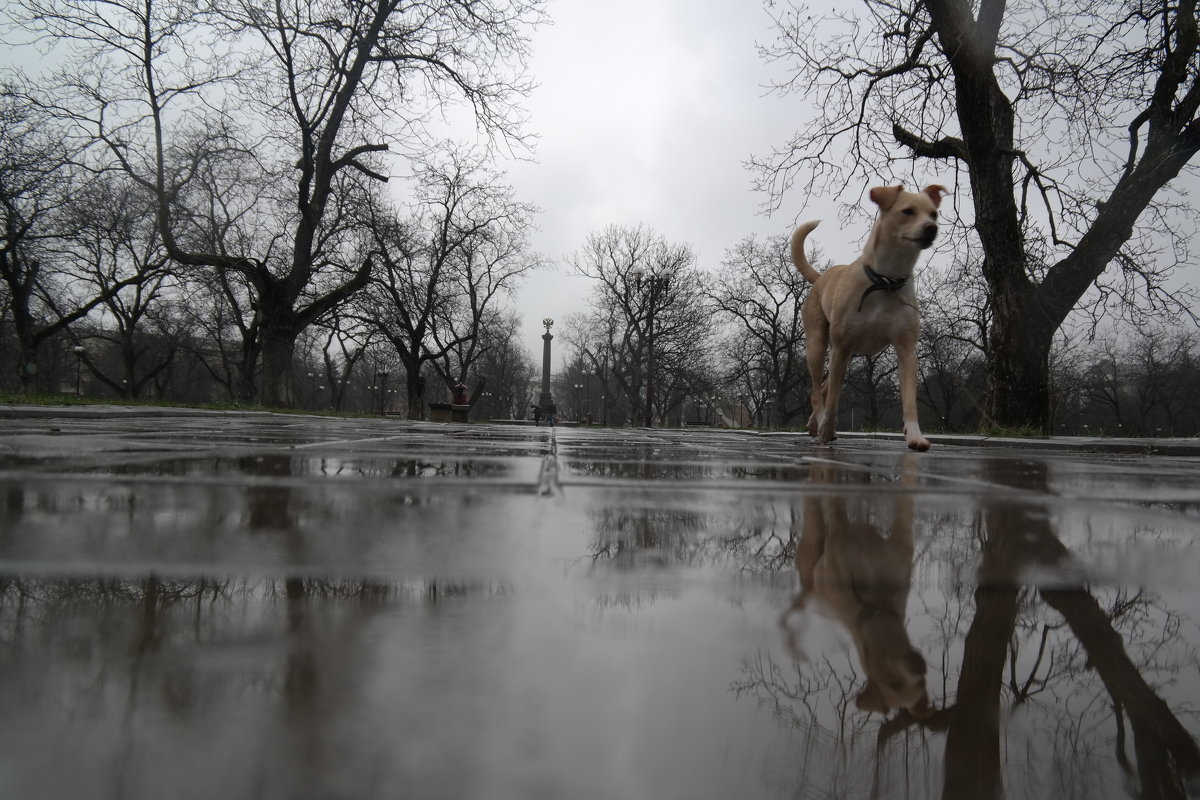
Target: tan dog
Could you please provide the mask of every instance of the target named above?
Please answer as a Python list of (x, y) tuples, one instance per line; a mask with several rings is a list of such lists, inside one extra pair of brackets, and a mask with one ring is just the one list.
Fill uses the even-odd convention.
[[(883, 713), (901, 707), (919, 719), (932, 713), (926, 686), (926, 660), (910, 643), (905, 624), (906, 605), (911, 582), (913, 555), (911, 494), (897, 492), (890, 535), (872, 520), (864, 506), (851, 511), (847, 494), (827, 492), (805, 498), (803, 528), (797, 541), (795, 563), (802, 587), (780, 619), (792, 654), (801, 658), (788, 618), (793, 614), (811, 610), (833, 619), (850, 634), (867, 681), (855, 700), (859, 710)], [(833, 482), (835, 466), (817, 463), (813, 468), (813, 481)], [(903, 469), (902, 482), (910, 487), (915, 481), (915, 456), (908, 455)]]
[[(919, 331), (919, 318), (912, 275), (919, 253), (932, 245), (938, 231), (937, 211), (946, 188), (932, 184), (919, 193), (905, 192), (901, 186), (871, 188), (869, 197), (880, 209), (861, 256), (851, 264), (835, 266), (819, 274), (804, 256), (805, 237), (820, 223), (808, 221), (796, 229), (791, 240), (792, 261), (813, 287), (801, 310), (808, 350), (807, 357), (812, 384), (812, 413), (808, 425), (809, 433), (825, 444), (835, 439), (839, 399), (849, 358), (854, 355), (873, 355), (889, 344), (895, 348), (900, 370), (900, 384), (905, 440), (910, 449), (925, 451), (930, 445), (919, 429), (916, 398), (917, 374), (916, 349)], [(822, 380), (827, 349), (830, 355), (827, 379)]]

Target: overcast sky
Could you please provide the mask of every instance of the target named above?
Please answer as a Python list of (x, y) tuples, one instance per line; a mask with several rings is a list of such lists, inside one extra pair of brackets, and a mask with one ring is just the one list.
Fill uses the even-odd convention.
[[(520, 198), (543, 208), (534, 246), (552, 261), (552, 268), (527, 279), (514, 299), (524, 319), (529, 347), (540, 361), (543, 317), (554, 317), (558, 334), (567, 315), (586, 310), (592, 282), (572, 275), (565, 258), (583, 246), (588, 234), (611, 224), (646, 225), (673, 241), (693, 244), (702, 268), (716, 269), (725, 251), (749, 234), (764, 235), (789, 232), (798, 210), (786, 206), (771, 219), (759, 214), (766, 197), (751, 190), (751, 175), (743, 165), (749, 157), (783, 144), (796, 129), (799, 98), (769, 95), (765, 87), (779, 72), (759, 59), (755, 44), (773, 39), (769, 16), (757, 0), (551, 0), (548, 7), (553, 23), (533, 34), (531, 72), (540, 85), (526, 104), (531, 116), (529, 130), (540, 137), (534, 163), (508, 164), (508, 175)], [(564, 354), (556, 335), (555, 369)]]

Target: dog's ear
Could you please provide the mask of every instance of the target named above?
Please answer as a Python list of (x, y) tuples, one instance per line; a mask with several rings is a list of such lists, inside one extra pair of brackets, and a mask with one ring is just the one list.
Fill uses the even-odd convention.
[(887, 187), (873, 187), (869, 193), (869, 198), (875, 203), (884, 211), (890, 209), (897, 199), (899, 195), (903, 190), (902, 185)]
[(942, 196), (948, 194), (948, 190), (943, 185), (928, 185), (922, 192), (930, 197), (936, 207), (940, 207)]

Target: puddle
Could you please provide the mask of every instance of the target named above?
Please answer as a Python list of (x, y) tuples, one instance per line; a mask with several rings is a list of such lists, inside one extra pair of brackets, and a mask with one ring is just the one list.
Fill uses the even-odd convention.
[[(1112, 798), (1195, 793), (1200, 740), (1200, 524), (1187, 510), (1189, 461), (951, 451), (914, 456), (886, 442), (819, 450), (794, 439), (754, 440), (743, 434), (521, 430), (424, 426), (398, 438), (395, 429), (323, 423), (309, 432), (316, 447), (287, 452), (243, 438), (200, 452), (131, 454), (119, 431), (71, 459), (25, 442), (0, 471), (0, 644), (0, 783), (12, 797), (394, 797), (397, 791), (435, 797), (933, 797)], [(1151, 484), (1163, 502), (1151, 509), (1137, 502)], [(170, 443), (169, 419), (153, 435)], [(557, 470), (542, 469), (552, 446)]]

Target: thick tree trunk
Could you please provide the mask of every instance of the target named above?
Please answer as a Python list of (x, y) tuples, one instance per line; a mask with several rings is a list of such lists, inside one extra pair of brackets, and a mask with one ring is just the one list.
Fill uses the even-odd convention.
[(1050, 411), (1050, 393), (1049, 354), (1057, 324), (1032, 310), (1031, 293), (1026, 293), (1027, 300), (1022, 303), (996, 302), (986, 361), (987, 377), (984, 408), (985, 424), (1006, 428), (1035, 428), (1044, 433), (1049, 433)]
[(20, 354), (17, 365), (20, 389), (21, 393), (27, 395), (36, 393), (38, 385), (37, 350), (35, 345), (22, 343), (19, 348)]
[(17, 335), (19, 356), (16, 363), (21, 394), (34, 394), (38, 387), (38, 370), (37, 366), (38, 342), (34, 329), (35, 325), (32, 315), (28, 313), (27, 309), (14, 302), (10, 308), (14, 329)]
[(406, 382), (408, 411), (407, 418), (414, 420), (425, 420), (425, 398), (426, 381), (417, 368), (407, 370)]
[(263, 325), (262, 334), (262, 402), (265, 406), (277, 408), (296, 408), (296, 401), (294, 373), (292, 364), (298, 331), (284, 323), (268, 324)]
[(257, 335), (248, 341), (244, 340), (242, 344), (242, 355), (241, 362), (233, 364), (234, 370), (230, 390), (234, 400), (240, 403), (250, 404), (255, 401), (257, 394), (257, 387), (256, 378), (261, 347)]
[(1000, 711), (1004, 670), (1007, 664), (1019, 605), (1020, 587), (1015, 578), (1019, 568), (1021, 515), (1006, 507), (993, 507), (985, 511), (986, 535), (978, 576), (979, 583), (974, 594), (975, 614), (963, 644), (963, 660), (956, 691), (956, 699), (946, 736), (943, 798), (997, 798), (1003, 796), (1001, 760), (1002, 746)]

